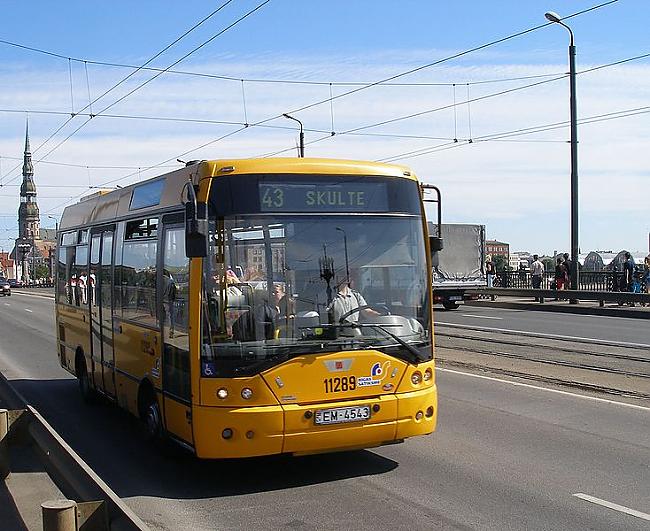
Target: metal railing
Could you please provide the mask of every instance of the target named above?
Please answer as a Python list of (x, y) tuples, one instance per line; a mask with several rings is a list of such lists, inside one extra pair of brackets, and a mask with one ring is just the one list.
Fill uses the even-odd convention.
[[(579, 277), (579, 290), (590, 291), (604, 291), (623, 292), (627, 291), (625, 281), (624, 273), (617, 271), (581, 271)], [(493, 286), (497, 288), (532, 289), (532, 282), (530, 272), (526, 271), (504, 271), (497, 273)], [(541, 288), (553, 289), (555, 280), (553, 271), (547, 271), (543, 276)], [(643, 272), (636, 272), (634, 277), (638, 282), (643, 293)]]
[(573, 300), (598, 301), (602, 307), (605, 302), (615, 302), (621, 304), (627, 304), (638, 303), (650, 305), (650, 294), (646, 293), (641, 293), (605, 291), (571, 290), (535, 289), (520, 288), (479, 288), (466, 291), (470, 294), (477, 294), (480, 296), (496, 296), (529, 297), (543, 304), (546, 299), (550, 300), (560, 298), (563, 300)]
[[(65, 496), (71, 498), (64, 508), (60, 501), (32, 500), (42, 506), (45, 529), (89, 529), (105, 531), (148, 531), (148, 527), (95, 473), (53, 429), (45, 419), (16, 392), (5, 377), (0, 373), (0, 396), (7, 409), (0, 411), (0, 481), (4, 480), (11, 471), (10, 460), (13, 446), (28, 445), (34, 448), (50, 477)], [(72, 511), (72, 526), (61, 527), (61, 516), (56, 514), (63, 510)], [(60, 522), (56, 526), (45, 525), (46, 517)]]

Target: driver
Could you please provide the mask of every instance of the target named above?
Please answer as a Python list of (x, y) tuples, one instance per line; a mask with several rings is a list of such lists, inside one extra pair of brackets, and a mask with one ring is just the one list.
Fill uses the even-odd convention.
[[(335, 323), (339, 323), (341, 317), (352, 310), (360, 307), (367, 306), (367, 302), (359, 292), (353, 289), (353, 279), (342, 278), (337, 284), (337, 293), (326, 309), (333, 315)], [(366, 308), (352, 313), (345, 318), (345, 321), (351, 323), (358, 323), (361, 313), (366, 317), (381, 315), (377, 312), (369, 308)]]

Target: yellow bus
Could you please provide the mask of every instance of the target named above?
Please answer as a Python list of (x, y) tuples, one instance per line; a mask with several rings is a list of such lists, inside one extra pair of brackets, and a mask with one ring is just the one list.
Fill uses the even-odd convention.
[(172, 439), (202, 458), (234, 458), (284, 453), (303, 454), (374, 447), (433, 432), (438, 412), (434, 369), (431, 291), (431, 263), (421, 184), (404, 166), (338, 160), (297, 158), (195, 161), (178, 170), (117, 190), (94, 194), (65, 209), (60, 223), (57, 254), (56, 319), (60, 365), (76, 376), (84, 400), (100, 395), (140, 417), (147, 440)]

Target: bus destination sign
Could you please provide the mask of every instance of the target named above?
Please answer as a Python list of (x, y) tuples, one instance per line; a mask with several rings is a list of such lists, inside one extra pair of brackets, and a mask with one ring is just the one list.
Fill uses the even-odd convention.
[(259, 182), (259, 190), (260, 212), (384, 212), (388, 211), (387, 183), (376, 183), (342, 182), (334, 183), (329, 182), (315, 183), (267, 183)]

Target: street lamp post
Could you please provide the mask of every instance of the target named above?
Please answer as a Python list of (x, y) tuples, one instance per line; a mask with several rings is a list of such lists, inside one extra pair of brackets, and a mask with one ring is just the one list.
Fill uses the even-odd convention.
[[(578, 184), (577, 123), (576, 82), (575, 56), (576, 52), (573, 33), (570, 27), (563, 23), (559, 15), (553, 12), (546, 12), (545, 16), (549, 21), (559, 24), (568, 30), (570, 36), (569, 53), (570, 102), (570, 118), (571, 172), (571, 255), (570, 288), (577, 291), (579, 284), (578, 258), (579, 252), (579, 225), (578, 202)], [(571, 303), (577, 303), (577, 300), (571, 299)]]
[(58, 218), (54, 216), (50, 215), (47, 215), (48, 218), (55, 220), (55, 231), (58, 235)]
[(348, 253), (347, 238), (345, 230), (339, 227), (336, 227), (336, 230), (341, 232), (343, 233), (344, 247), (345, 258), (346, 276), (346, 281), (349, 287), (350, 281), (349, 262), (348, 257)]
[(301, 121), (296, 118), (289, 115), (290, 114), (283, 113), (283, 116), (288, 119), (293, 120), (299, 123), (300, 127), (299, 139), (299, 156), (304, 159), (304, 136), (303, 125)]

